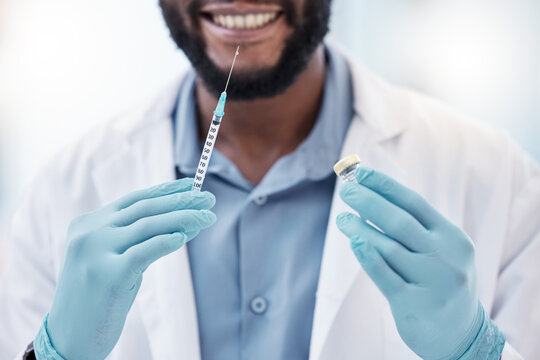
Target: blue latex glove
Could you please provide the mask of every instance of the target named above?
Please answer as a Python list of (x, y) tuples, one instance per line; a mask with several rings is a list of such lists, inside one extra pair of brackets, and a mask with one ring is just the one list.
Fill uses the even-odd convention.
[[(465, 359), (470, 354), (489, 351), (494, 355), (488, 359), (499, 359), (504, 343), (504, 337), (485, 313), (477, 294), (477, 281), (474, 257), (474, 245), (466, 234), (440, 214), (419, 195), (387, 176), (368, 168), (360, 167), (356, 172), (357, 183), (346, 183), (342, 186), (340, 194), (343, 200), (355, 210), (361, 217), (348, 213), (339, 214), (337, 224), (341, 231), (350, 238), (353, 251), (364, 269), (388, 300), (400, 335), (406, 344), (423, 359)], [(480, 350), (471, 348), (475, 345), (485, 347)], [(366, 220), (375, 225), (379, 230), (369, 225)], [(496, 334), (489, 338), (484, 333)]]
[[(127, 315), (140, 287), (144, 272), (154, 261), (178, 249), (202, 230), (212, 225), (217, 217), (209, 210), (215, 203), (215, 197), (207, 192), (190, 191), (193, 179), (183, 179), (132, 193), (100, 209), (76, 218), (69, 226), (67, 248), (52, 307), (43, 329), (34, 344), (48, 344), (43, 338), (48, 334), (52, 346), (60, 356), (66, 359), (103, 359), (112, 351), (122, 331)], [(46, 353), (46, 346), (39, 350)]]

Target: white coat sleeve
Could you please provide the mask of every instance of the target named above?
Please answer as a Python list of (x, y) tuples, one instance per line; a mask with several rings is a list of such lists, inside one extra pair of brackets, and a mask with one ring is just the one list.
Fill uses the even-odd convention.
[(520, 354), (526, 359), (536, 358), (540, 352), (540, 343), (536, 337), (540, 332), (540, 267), (538, 266), (540, 257), (540, 169), (537, 163), (515, 147), (514, 180), (512, 186), (512, 197), (506, 236), (491, 316), (506, 335), (507, 343), (502, 359), (507, 360), (521, 359)]
[(14, 215), (10, 230), (8, 259), (5, 271), (0, 281), (0, 360), (12, 359), (25, 350), (28, 344), (32, 342), (38, 331), (45, 314), (49, 310), (54, 294), (56, 278), (53, 264), (52, 247), (50, 239), (50, 222), (48, 209), (51, 205), (50, 193), (52, 189), (38, 180), (26, 197), (22, 205)]

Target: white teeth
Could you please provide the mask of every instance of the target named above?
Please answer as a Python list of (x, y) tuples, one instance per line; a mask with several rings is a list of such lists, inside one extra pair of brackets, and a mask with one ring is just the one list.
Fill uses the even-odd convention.
[(246, 16), (246, 20), (245, 23), (247, 28), (250, 29), (254, 28), (256, 23), (255, 22), (255, 16), (252, 14), (250, 14)]
[(223, 26), (223, 20), (221, 15), (217, 16), (213, 16), (212, 21), (217, 24)]
[(255, 17), (256, 26), (258, 26), (258, 24), (264, 24), (265, 22), (265, 15), (263, 14), (256, 14)]
[(271, 13), (264, 13), (241, 15), (216, 15), (212, 17), (214, 23), (223, 27), (231, 29), (253, 29), (265, 26), (266, 25), (277, 17), (278, 13), (276, 11)]
[(229, 15), (225, 17), (225, 26), (229, 28), (235, 28), (234, 18), (231, 16)]
[(234, 17), (235, 23), (235, 27), (241, 29), (243, 29), (245, 24), (244, 18), (246, 17), (237, 15), (237, 16)]

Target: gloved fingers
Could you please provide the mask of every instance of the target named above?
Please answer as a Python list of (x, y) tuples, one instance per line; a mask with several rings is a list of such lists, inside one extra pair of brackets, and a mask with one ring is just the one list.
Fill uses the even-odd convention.
[(412, 253), (398, 242), (390, 238), (362, 220), (357, 216), (351, 213), (342, 213), (337, 218), (337, 223), (338, 227), (345, 235), (351, 239), (362, 239), (369, 242), (379, 253), (390, 267), (403, 279), (409, 283), (416, 283), (421, 281), (421, 274), (424, 269), (417, 269), (416, 265), (420, 259), (418, 259), (418, 254)]
[(154, 198), (170, 194), (191, 190), (193, 183), (193, 178), (185, 178), (161, 184), (145, 189), (132, 192), (113, 202), (113, 209), (120, 210), (130, 206), (141, 200), (146, 199)]
[(401, 208), (410, 214), (427, 229), (430, 229), (445, 221), (445, 218), (420, 195), (412, 190), (401, 184), (387, 175), (372, 169), (363, 167), (357, 169), (355, 174), (359, 184), (362, 184), (380, 195), (392, 203)]
[(125, 227), (118, 228), (122, 235), (115, 245), (121, 253), (128, 248), (159, 235), (168, 234), (177, 232), (182, 233), (190, 233), (195, 231), (199, 231), (208, 227), (215, 223), (216, 217), (214, 213), (208, 210), (179, 210), (171, 212), (143, 218)]
[(375, 225), (391, 238), (396, 240), (412, 251), (417, 252), (432, 251), (433, 245), (429, 237), (429, 232), (411, 215), (399, 207), (393, 204), (380, 195), (368, 188), (360, 184), (354, 183), (345, 183), (342, 187), (340, 193), (343, 200), (356, 211), (364, 220), (368, 220)]
[(369, 240), (364, 240), (357, 237), (350, 241), (352, 248), (356, 257), (369, 277), (374, 281), (376, 285), (381, 291), (385, 297), (389, 300), (403, 291), (407, 288), (407, 284), (405, 280), (398, 275), (386, 262), (378, 252), (372, 245)]
[(129, 270), (135, 275), (140, 275), (154, 262), (160, 258), (173, 252), (179, 249), (188, 241), (186, 235), (182, 233), (177, 232), (170, 234), (164, 234), (153, 237), (145, 241), (131, 247), (124, 252), (121, 256), (127, 261)]
[(124, 208), (116, 213), (113, 222), (117, 226), (127, 226), (142, 218), (166, 213), (177, 210), (190, 209), (200, 210), (205, 209), (209, 209), (213, 207), (215, 203), (215, 199), (214, 195), (208, 192), (192, 191), (184, 191), (186, 192), (174, 193), (158, 197), (140, 200), (128, 207)]

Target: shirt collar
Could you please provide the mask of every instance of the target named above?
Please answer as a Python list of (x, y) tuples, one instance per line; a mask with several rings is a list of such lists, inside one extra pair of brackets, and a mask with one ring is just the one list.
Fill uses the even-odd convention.
[[(345, 134), (353, 115), (353, 104), (351, 79), (348, 65), (343, 57), (338, 53), (330, 48), (326, 47), (326, 55), (327, 69), (322, 102), (316, 122), (308, 137), (291, 153), (280, 158), (272, 167), (258, 185), (254, 187), (242, 177), (235, 165), (215, 148), (208, 170), (208, 174), (214, 174), (227, 181), (252, 192), (252, 196), (262, 196), (286, 190), (304, 181), (317, 181), (333, 175), (332, 167), (339, 157)], [(175, 162), (181, 173), (192, 176), (195, 172), (203, 145), (199, 139), (196, 118), (195, 83), (196, 73), (191, 70), (181, 85), (175, 117)]]

